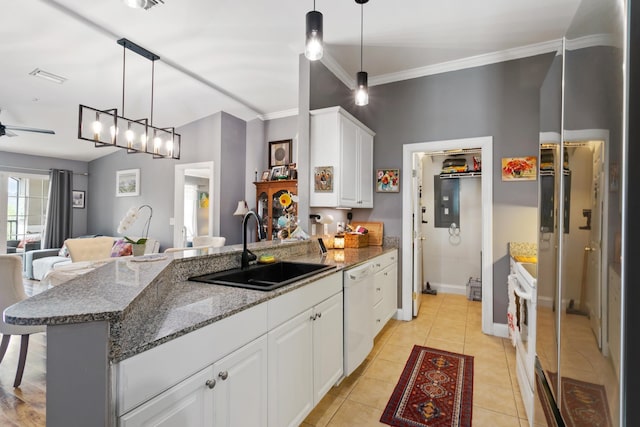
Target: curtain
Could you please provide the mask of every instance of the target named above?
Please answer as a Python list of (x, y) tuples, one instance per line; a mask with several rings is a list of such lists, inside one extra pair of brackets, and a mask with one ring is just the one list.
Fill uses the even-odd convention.
[(50, 184), (44, 238), (42, 248), (60, 248), (66, 239), (71, 237), (72, 229), (72, 203), (73, 171), (67, 170), (51, 169), (50, 176)]

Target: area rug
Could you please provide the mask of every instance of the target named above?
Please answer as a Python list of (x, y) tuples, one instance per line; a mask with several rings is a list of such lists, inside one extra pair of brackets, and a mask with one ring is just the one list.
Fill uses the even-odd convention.
[[(561, 387), (562, 389), (562, 407), (561, 411), (562, 417), (567, 427), (612, 427), (612, 423), (608, 406), (605, 387), (602, 385), (590, 383), (566, 377), (562, 377)], [(556, 393), (557, 375), (556, 373), (547, 372), (555, 393)], [(551, 414), (549, 414), (543, 404), (543, 409), (548, 422)]]
[(399, 380), (383, 413), (380, 421), (391, 426), (402, 427), (471, 427), (473, 386), (473, 358), (474, 357), (415, 345), (411, 353)]

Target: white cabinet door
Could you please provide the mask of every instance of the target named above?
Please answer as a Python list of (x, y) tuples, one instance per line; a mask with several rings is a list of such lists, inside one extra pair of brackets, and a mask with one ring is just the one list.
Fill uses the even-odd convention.
[(291, 427), (300, 425), (314, 406), (313, 391), (313, 352), (312, 309), (308, 309), (268, 333), (268, 351), (269, 427)]
[(267, 336), (265, 335), (230, 354), (214, 364), (213, 369), (217, 383), (214, 392), (214, 407), (215, 427), (221, 427), (252, 426), (257, 427), (267, 426)]
[(149, 427), (154, 426), (171, 427), (178, 427), (191, 426), (196, 427), (213, 425), (213, 399), (214, 389), (209, 388), (208, 384), (214, 385), (213, 367), (208, 367), (171, 388), (148, 402), (120, 417), (119, 423), (120, 427), (135, 427), (139, 426)]
[(382, 303), (384, 307), (382, 311), (384, 312), (383, 327), (390, 318), (394, 316), (397, 311), (397, 267), (398, 269), (396, 262), (381, 271), (383, 298)]
[(341, 143), (341, 157), (340, 161), (341, 169), (341, 178), (339, 183), (340, 189), (340, 205), (344, 207), (359, 207), (358, 190), (358, 186), (361, 180), (358, 171), (357, 165), (360, 160), (359, 154), (358, 129), (355, 123), (341, 116), (340, 121)]
[(314, 308), (313, 335), (314, 381), (314, 405), (318, 403), (337, 381), (343, 376), (343, 293), (341, 292), (319, 304)]
[(361, 129), (358, 130), (359, 138), (359, 152), (358, 156), (359, 160), (358, 164), (359, 168), (358, 174), (358, 188), (359, 194), (357, 207), (366, 208), (373, 208), (373, 189), (374, 185), (373, 164), (373, 136)]

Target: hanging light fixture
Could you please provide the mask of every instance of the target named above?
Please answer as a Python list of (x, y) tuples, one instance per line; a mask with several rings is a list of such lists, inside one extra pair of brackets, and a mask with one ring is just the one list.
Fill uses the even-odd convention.
[(306, 16), (306, 32), (305, 55), (306, 58), (312, 61), (321, 59), (323, 55), (323, 14), (315, 10), (315, 0), (314, 1), (314, 10), (307, 13)]
[[(152, 154), (154, 158), (163, 158), (180, 159), (181, 135), (176, 133), (174, 127), (166, 128), (153, 127), (153, 106), (155, 61), (161, 57), (124, 38), (116, 42), (123, 46), (122, 109), (122, 116), (118, 115), (118, 109), (101, 110), (82, 105), (79, 106), (78, 138), (94, 142), (95, 147), (102, 147), (106, 146), (124, 148), (130, 153), (143, 153)], [(151, 77), (151, 104), (150, 119), (129, 119), (124, 117), (125, 95), (126, 49), (128, 49), (150, 60), (152, 64)]]
[(355, 100), (355, 104), (359, 106), (363, 106), (367, 105), (369, 101), (368, 86), (368, 73), (363, 70), (363, 5), (369, 1), (367, 0), (355, 0), (355, 2), (361, 6), (361, 56), (360, 54), (361, 64), (360, 70), (357, 74), (356, 77)]

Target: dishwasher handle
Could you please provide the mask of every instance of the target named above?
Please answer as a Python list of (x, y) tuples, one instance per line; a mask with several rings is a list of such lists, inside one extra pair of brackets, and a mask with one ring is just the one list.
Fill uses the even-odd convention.
[(353, 269), (346, 271), (347, 275), (350, 280), (360, 280), (371, 275), (375, 269), (375, 265), (372, 263), (368, 263), (363, 266)]

